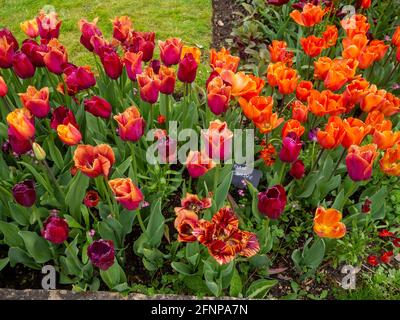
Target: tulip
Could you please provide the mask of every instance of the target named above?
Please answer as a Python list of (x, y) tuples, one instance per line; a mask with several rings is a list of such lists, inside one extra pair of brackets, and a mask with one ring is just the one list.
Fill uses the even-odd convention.
[(298, 24), (302, 26), (311, 27), (312, 27), (320, 22), (325, 14), (325, 12), (322, 8), (321, 6), (316, 6), (310, 3), (307, 3), (303, 8), (302, 12), (295, 10), (290, 13), (290, 17)]
[(232, 96), (237, 97), (241, 97), (244, 99), (249, 100), (253, 97), (260, 95), (265, 83), (262, 79), (257, 77), (253, 75), (247, 75), (243, 72), (234, 73), (230, 70), (222, 70), (221, 73), (221, 77), (225, 83), (229, 84), (232, 87), (231, 92)]
[(165, 134), (158, 137), (157, 146), (160, 162), (160, 163), (164, 164), (169, 163), (176, 163), (177, 149), (177, 141), (174, 139), (170, 137)]
[(128, 210), (136, 210), (144, 199), (143, 195), (140, 189), (136, 186), (135, 186), (130, 178), (119, 178), (108, 181), (108, 183), (111, 189), (114, 194), (116, 199), (122, 206)]
[(180, 81), (186, 83), (191, 83), (195, 80), (198, 66), (198, 63), (192, 53), (187, 53), (179, 63), (179, 66), (177, 76)]
[[(157, 59), (153, 59), (149, 64), (149, 65), (153, 70), (155, 74), (159, 74), (160, 68), (161, 68), (161, 64), (160, 60)], [(174, 69), (170, 69), (169, 68), (167, 69), (172, 70)]]
[(305, 129), (298, 120), (292, 119), (286, 122), (282, 129), (282, 137), (284, 138), (290, 133), (294, 133), (300, 138), (304, 133)]
[(116, 17), (113, 21), (113, 37), (121, 42), (124, 42), (128, 37), (132, 29), (132, 24), (131, 19), (127, 16), (122, 16), (120, 17)]
[(280, 185), (276, 185), (270, 188), (265, 191), (258, 194), (258, 209), (260, 213), (272, 219), (278, 219), (284, 211), (286, 205), (287, 199), (285, 189)]
[[(266, 119), (272, 115), (273, 101), (274, 103), (272, 96), (265, 97), (255, 96), (248, 101), (245, 99), (240, 97), (238, 100), (244, 114), (247, 118), (255, 122), (259, 122), (261, 120), (266, 121)], [(274, 123), (275, 127), (279, 126), (283, 119), (279, 123)]]
[(162, 65), (159, 69), (158, 78), (160, 82), (160, 92), (167, 95), (170, 95), (174, 93), (176, 81), (175, 73), (174, 69), (163, 66)]
[(29, 207), (33, 206), (36, 201), (36, 193), (34, 183), (32, 180), (26, 180), (24, 181), (19, 183), (13, 186), (12, 191), (13, 196), (16, 202), (21, 205), (25, 207)]
[(136, 79), (137, 75), (142, 73), (142, 59), (143, 53), (141, 52), (137, 53), (134, 53), (127, 51), (124, 56), (124, 62), (128, 76), (132, 81), (136, 81)]
[(105, 52), (101, 57), (101, 61), (103, 65), (105, 71), (108, 76), (109, 77), (114, 80), (118, 79), (121, 75), (123, 70), (123, 65), (119, 56), (115, 51), (111, 51), (109, 52)]
[(342, 141), (342, 145), (343, 147), (348, 149), (351, 145), (360, 145), (366, 135), (368, 135), (370, 132), (371, 127), (366, 125), (364, 122), (356, 118), (349, 117), (349, 118), (343, 120), (343, 125), (345, 132), (345, 134)]
[(360, 79), (355, 79), (350, 83), (346, 86), (345, 90), (343, 93), (343, 100), (345, 105), (355, 105), (360, 103), (368, 92), (369, 82), (362, 78), (358, 78)]
[(0, 76), (0, 97), (5, 97), (7, 95), (8, 91), (8, 87), (4, 80), (2, 76)]
[(155, 75), (153, 70), (149, 67), (147, 67), (141, 74), (137, 75), (137, 79), (139, 86), (141, 99), (146, 102), (153, 104), (157, 102), (159, 94), (160, 86), (160, 79)]
[(291, 163), (295, 162), (298, 158), (302, 147), (302, 143), (299, 139), (299, 138), (295, 133), (291, 132), (287, 134), (287, 136), (282, 139), (282, 147), (279, 154), (279, 157), (281, 161)]
[(79, 170), (84, 174), (92, 178), (102, 175), (105, 177), (108, 177), (109, 171), (112, 166), (115, 162), (115, 158), (114, 153), (111, 147), (105, 144), (102, 144), (97, 146), (85, 145), (78, 145), (74, 153), (73, 159), (75, 167)]
[(6, 118), (7, 122), (9, 126), (9, 131), (17, 138), (21, 140), (29, 140), (33, 138), (35, 133), (35, 128), (33, 122), (32, 116), (29, 110), (25, 109), (16, 109), (9, 113)]
[(89, 66), (81, 66), (77, 67), (73, 66), (69, 66), (71, 67), (65, 68), (64, 73), (66, 77), (65, 82), (67, 86), (69, 91), (76, 93), (82, 90), (88, 89), (96, 84), (96, 80), (94, 75)]
[(308, 114), (308, 106), (305, 105), (298, 100), (296, 100), (291, 104), (292, 110), (292, 119), (296, 120), (302, 123), (307, 122)]
[(369, 180), (372, 174), (372, 169), (374, 161), (378, 154), (377, 151), (377, 146), (374, 144), (371, 144), (360, 147), (356, 145), (352, 145), (349, 149), (346, 159), (346, 164), (349, 176), (353, 181)]
[(383, 253), (380, 258), (381, 261), (386, 264), (389, 264), (394, 254), (393, 255), (393, 251), (387, 251)]
[(199, 220), (197, 214), (193, 211), (180, 208), (181, 209), (177, 212), (177, 216), (174, 223), (174, 227), (178, 232), (178, 242), (193, 242), (197, 240), (196, 236), (193, 233), (194, 230), (198, 228)]
[(185, 46), (182, 48), (180, 60), (183, 60), (186, 55), (190, 53), (191, 54), (192, 54), (194, 58), (198, 65), (199, 64), (200, 64), (201, 51), (199, 48), (195, 47), (189, 47)]
[(124, 113), (120, 113), (113, 118), (118, 122), (119, 131), (119, 135), (122, 140), (127, 141), (133, 141), (133, 142), (137, 141), (141, 138), (144, 133), (145, 126), (145, 122), (138, 109), (134, 105), (123, 112)]
[(392, 41), (391, 41), (394, 46), (396, 47), (400, 47), (400, 26), (398, 26), (395, 31), (392, 37)]
[(35, 67), (45, 67), (44, 56), (48, 51), (49, 53), (49, 47), (48, 49), (47, 45), (42, 44), (40, 45), (35, 41), (31, 39), (28, 39), (23, 42), (21, 47), (21, 51), (27, 55), (29, 59)]
[(326, 76), (331, 68), (333, 61), (328, 57), (320, 57), (318, 60), (314, 61), (314, 76), (316, 79), (323, 80), (327, 77)]
[(341, 118), (335, 116), (331, 116), (328, 121), (328, 123), (326, 126), (325, 131), (321, 130), (317, 131), (317, 137), (318, 141), (322, 148), (327, 149), (333, 149), (340, 145), (346, 133)]
[(72, 111), (64, 106), (61, 106), (54, 109), (52, 116), (51, 123), (50, 121), (50, 126), (53, 130), (57, 130), (57, 127), (61, 124), (68, 125), (66, 124), (70, 123), (79, 129), (79, 127), (77, 123), (74, 115)]
[(88, 21), (84, 19), (80, 19), (78, 23), (78, 27), (79, 27), (81, 33), (80, 42), (85, 48), (91, 52), (95, 49), (91, 43), (91, 41), (92, 37), (97, 36), (101, 37), (102, 33), (97, 26), (98, 18), (94, 18), (93, 22), (88, 22)]
[(115, 258), (115, 254), (114, 245), (112, 240), (105, 240), (101, 239), (95, 241), (88, 246), (87, 254), (92, 264), (104, 271), (108, 270), (114, 263)]
[(178, 64), (180, 60), (181, 53), (183, 45), (181, 39), (175, 38), (169, 38), (171, 39), (167, 39), (164, 43), (163, 41), (158, 41), (158, 43), (160, 50), (160, 56), (161, 60), (165, 66), (169, 67), (169, 66)]
[(108, 119), (111, 115), (112, 111), (112, 107), (110, 103), (104, 99), (98, 96), (94, 96), (89, 99), (85, 99), (84, 103), (85, 109), (88, 112), (97, 117), (102, 117), (100, 118)]
[(224, 48), (223, 48), (218, 52), (214, 49), (210, 49), (210, 64), (214, 71), (215, 71), (219, 74), (222, 70), (231, 70), (232, 72), (236, 72), (240, 61), (240, 57), (232, 56), (229, 51)]
[(385, 150), (392, 147), (396, 142), (400, 141), (400, 132), (394, 132), (390, 130), (384, 131), (380, 131), (376, 129), (375, 128), (373, 135), (373, 143), (377, 145), (377, 147), (381, 150)]
[(268, 48), (270, 55), (271, 59), (270, 57), (271, 62), (275, 63), (278, 62), (286, 62), (288, 59), (291, 60), (290, 54), (287, 50), (287, 43), (284, 41), (272, 40), (271, 44)]
[(380, 161), (380, 166), (382, 171), (387, 174), (393, 176), (400, 176), (400, 149), (397, 145), (397, 147), (393, 147), (386, 150), (384, 155)]
[(203, 152), (195, 151), (190, 151), (187, 157), (186, 162), (185, 164), (190, 176), (193, 178), (197, 178), (204, 175), (205, 174), (210, 170), (215, 167), (215, 163), (208, 156), (208, 155)]
[(361, 8), (366, 9), (368, 9), (371, 5), (371, 0), (359, 0), (358, 3), (361, 7)]
[(334, 25), (328, 25), (323, 33), (323, 37), (325, 44), (325, 48), (331, 47), (335, 46), (338, 38), (338, 30), (336, 26)]
[(374, 267), (378, 265), (379, 265), (379, 258), (375, 255), (369, 255), (367, 258), (367, 260), (368, 264)]
[(136, 53), (140, 52), (140, 50), (143, 54), (142, 60), (145, 62), (149, 62), (152, 59), (154, 51), (155, 45), (155, 33), (153, 32), (133, 32), (132, 35), (132, 51)]
[(333, 68), (328, 71), (324, 80), (324, 86), (328, 89), (334, 91), (338, 90), (349, 80), (348, 75), (345, 71), (346, 70), (339, 70), (333, 67)]
[(333, 116), (338, 115), (346, 111), (344, 104), (342, 95), (338, 94), (335, 94), (329, 90), (325, 90), (321, 92), (315, 90), (311, 90), (309, 96), (307, 100), (310, 111), (317, 116), (321, 117), (329, 114)]
[(14, 51), (17, 51), (19, 48), (18, 42), (16, 38), (14, 36), (11, 31), (6, 28), (1, 28), (0, 31), (0, 38), (1, 38), (5, 37), (7, 42), (12, 46)]
[(326, 209), (322, 207), (318, 207), (315, 214), (314, 221), (314, 228), (313, 226), (314, 231), (319, 237), (324, 238), (330, 238), (335, 239), (342, 238), (346, 233), (346, 228), (345, 224), (341, 222), (342, 216), (341, 212), (337, 210), (332, 208)]
[(229, 129), (226, 122), (222, 122), (219, 120), (215, 120), (210, 122), (208, 130), (202, 130), (202, 137), (205, 144), (205, 148), (208, 155), (211, 159), (220, 161), (225, 160), (225, 161), (231, 157), (232, 149), (232, 145), (233, 133)]
[(21, 155), (31, 151), (32, 147), (31, 141), (20, 137), (14, 133), (14, 131), (10, 128), (8, 128), (8, 138), (9, 144), (13, 152), (18, 155)]
[(296, 70), (291, 68), (287, 68), (280, 70), (277, 74), (277, 79), (278, 89), (281, 94), (290, 94), (296, 89), (299, 77)]
[(310, 81), (306, 81), (302, 80), (304, 81), (300, 81), (296, 88), (296, 98), (301, 101), (307, 101), (308, 95), (309, 97), (310, 92), (313, 87), (313, 83)]
[(304, 175), (305, 171), (305, 167), (304, 163), (300, 160), (296, 160), (291, 166), (289, 173), (293, 178), (297, 179), (301, 179)]
[(64, 46), (60, 43), (59, 43), (57, 39), (52, 39), (48, 44), (48, 49), (49, 51), (45, 53), (43, 58), (46, 68), (51, 72), (57, 74), (61, 74), (64, 72), (64, 68), (68, 61), (68, 58), (66, 50)]
[[(202, 199), (201, 199), (196, 195), (188, 193), (187, 192), (185, 197), (181, 199), (181, 205), (183, 209), (192, 210), (196, 212), (198, 212), (204, 210), (208, 208), (211, 208), (212, 204), (212, 199), (207, 197)], [(175, 211), (178, 215), (177, 209), (179, 209), (180, 208), (176, 206)]]
[(62, 142), (70, 146), (78, 144), (81, 140), (82, 136), (79, 130), (75, 126), (70, 123), (69, 122), (66, 126), (62, 124), (57, 127), (57, 132), (58, 136)]
[(41, 231), (42, 236), (47, 240), (55, 244), (60, 244), (67, 240), (69, 232), (69, 228), (67, 223), (66, 220), (60, 217), (56, 216), (49, 216), (43, 225), (43, 229)]
[(215, 115), (219, 115), (227, 111), (229, 105), (231, 93), (231, 87), (224, 84), (222, 78), (216, 77), (209, 83), (207, 89), (207, 93), (208, 105), (210, 109)]
[(99, 198), (99, 194), (95, 190), (91, 190), (87, 192), (83, 201), (84, 201), (85, 206), (89, 208), (96, 207), (98, 204), (100, 199)]
[(52, 11), (52, 12), (46, 14), (45, 12), (41, 11), (39, 15), (36, 19), (38, 26), (39, 30), (39, 34), (42, 39), (50, 40), (54, 38), (58, 38), (59, 37), (59, 33), (62, 21), (58, 20), (58, 16), (56, 12)]
[(318, 128), (314, 128), (310, 129), (308, 136), (308, 139), (313, 142), (317, 142), (318, 141), (317, 134), (320, 129)]
[(49, 97), (49, 88), (45, 87), (39, 90), (32, 86), (28, 86), (26, 93), (19, 94), (22, 103), (24, 107), (28, 109), (35, 117), (42, 118), (46, 117), (50, 110)]
[(21, 29), (27, 36), (31, 38), (35, 38), (39, 36), (39, 30), (38, 25), (36, 19), (31, 19), (33, 20), (28, 20), (21, 23), (20, 24)]
[(5, 36), (1, 37), (0, 35), (0, 68), (4, 68), (3, 69), (12, 67), (13, 63), (13, 56), (15, 51), (12, 43), (8, 42), (7, 38)]
[(341, 22), (342, 27), (344, 28), (346, 32), (347, 38), (351, 39), (356, 36), (359, 35), (366, 35), (370, 27), (369, 23), (367, 21), (367, 17), (361, 14), (356, 14), (354, 15), (350, 15), (343, 19)]
[(315, 37), (314, 35), (309, 36), (309, 37), (300, 39), (300, 42), (304, 51), (307, 55), (311, 57), (315, 57), (319, 55), (321, 53), (325, 46), (325, 40), (322, 38)]
[(288, 0), (267, 0), (267, 3), (273, 5), (277, 6), (281, 6), (288, 3), (290, 1)]
[(46, 156), (46, 152), (45, 151), (38, 143), (34, 142), (32, 144), (32, 150), (36, 159), (39, 161), (41, 161), (45, 160)]

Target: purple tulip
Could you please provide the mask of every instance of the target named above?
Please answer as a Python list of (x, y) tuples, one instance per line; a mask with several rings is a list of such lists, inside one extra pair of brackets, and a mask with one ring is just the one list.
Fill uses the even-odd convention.
[(102, 240), (97, 240), (92, 243), (88, 248), (88, 256), (93, 265), (97, 266), (99, 268), (104, 271), (108, 269), (114, 264), (115, 254), (113, 241), (109, 240), (105, 240), (101, 239)]
[(34, 183), (32, 180), (26, 180), (24, 181), (19, 183), (15, 185), (12, 189), (12, 191), (15, 201), (21, 205), (25, 207), (30, 207), (35, 203), (36, 199), (36, 193)]
[(282, 141), (282, 148), (279, 154), (279, 157), (281, 161), (291, 163), (295, 162), (298, 158), (302, 147), (302, 142), (301, 142), (296, 134), (292, 132), (290, 132)]

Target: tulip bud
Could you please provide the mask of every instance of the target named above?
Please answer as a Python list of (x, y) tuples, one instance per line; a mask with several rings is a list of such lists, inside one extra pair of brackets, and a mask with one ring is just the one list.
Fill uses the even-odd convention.
[(45, 150), (38, 144), (39, 143), (33, 142), (32, 147), (32, 149), (34, 153), (36, 159), (40, 161), (44, 160), (46, 158), (46, 154)]
[(94, 207), (96, 207), (99, 202), (99, 195), (96, 191), (92, 190), (91, 190), (87, 192), (85, 196), (84, 201), (85, 206), (89, 208)]
[(291, 166), (289, 173), (292, 177), (296, 179), (300, 179), (304, 176), (305, 168), (304, 163), (300, 160), (296, 160)]
[(36, 193), (34, 183), (32, 180), (26, 180), (24, 181), (19, 183), (15, 185), (12, 189), (13, 196), (16, 202), (25, 207), (30, 207), (35, 203), (36, 199)]
[(187, 83), (191, 83), (195, 80), (198, 66), (198, 64), (195, 58), (192, 53), (187, 53), (179, 63), (178, 74), (177, 73), (178, 79), (182, 82)]
[(114, 245), (112, 240), (106, 240), (100, 239), (102, 240), (97, 240), (92, 243), (88, 248), (87, 254), (92, 264), (104, 271), (110, 268), (114, 263), (115, 258), (115, 254)]
[(56, 216), (52, 216), (48, 217), (43, 226), (43, 230), (41, 230), (42, 237), (49, 241), (55, 244), (58, 244), (62, 243), (67, 240), (69, 232), (69, 228), (67, 223), (66, 220), (60, 217)]
[(112, 111), (112, 107), (110, 103), (104, 99), (97, 96), (93, 96), (93, 97), (84, 101), (84, 106), (86, 111), (97, 117), (105, 118), (106, 119), (110, 117)]
[(27, 55), (21, 51), (17, 51), (14, 55), (12, 59), (13, 68), (15, 72), (19, 78), (24, 79), (30, 78), (34, 76), (36, 68), (35, 67), (29, 59)]
[(169, 66), (178, 64), (179, 63), (182, 47), (183, 46), (181, 40), (177, 38), (170, 38), (172, 39), (167, 39), (165, 42), (161, 41), (158, 42), (160, 50), (160, 57), (165, 66), (169, 67)]
[(278, 219), (283, 212), (285, 208), (287, 200), (286, 195), (285, 189), (280, 185), (276, 185), (270, 188), (265, 191), (258, 194), (258, 210), (264, 215), (272, 219)]

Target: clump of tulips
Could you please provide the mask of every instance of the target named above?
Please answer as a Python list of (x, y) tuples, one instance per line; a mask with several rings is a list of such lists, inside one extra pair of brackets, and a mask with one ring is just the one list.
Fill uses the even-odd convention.
[[(370, 70), (389, 63), (395, 71), (400, 62), (400, 28), (395, 31), (390, 42), (369, 37), (370, 25), (366, 16), (359, 13), (341, 20), (334, 20), (334, 5), (310, 1), (291, 11), (289, 19), (302, 30), (297, 51), (283, 39), (270, 39), (268, 66), (265, 73), (255, 75), (240, 71), (240, 59), (224, 48), (209, 52), (210, 74), (203, 89), (196, 81), (198, 67), (206, 58), (199, 48), (186, 46), (181, 39), (173, 38), (156, 42), (154, 32), (135, 31), (131, 18), (124, 16), (114, 18), (112, 38), (108, 39), (97, 26), (97, 21), (79, 20), (80, 43), (94, 56), (95, 67), (73, 65), (66, 47), (58, 39), (62, 23), (56, 13), (41, 12), (36, 18), (22, 23), (21, 27), (28, 38), (20, 44), (8, 29), (0, 29), (0, 95), (2, 123), (0, 134), (3, 145), (0, 162), (3, 168), (1, 188), (5, 191), (1, 201), (4, 213), (0, 214), (0, 234), (7, 234), (3, 242), (8, 246), (10, 264), (23, 263), (35, 267), (53, 260), (64, 283), (97, 290), (100, 276), (111, 290), (129, 291), (126, 249), (132, 250), (152, 275), (166, 263), (183, 276), (200, 275), (213, 295), (221, 295), (230, 285), (230, 279), (240, 264), (249, 262), (252, 268), (270, 264), (265, 257), (272, 251), (274, 239), (271, 235), (271, 224), (279, 225), (282, 215), (290, 215), (290, 203), (299, 202), (302, 213), (315, 212), (313, 225), (309, 224), (309, 232), (314, 232), (312, 252), (322, 259), (325, 253), (325, 238), (336, 239), (345, 237), (347, 227), (342, 217), (357, 217), (366, 196), (378, 204), (388, 190), (368, 189), (368, 182), (374, 174), (400, 176), (400, 134), (397, 129), (400, 100), (382, 83), (369, 81)], [(232, 181), (237, 169), (232, 160), (238, 148), (232, 148), (237, 129), (253, 129), (257, 158), (246, 167), (255, 167), (261, 174), (260, 183), (253, 183), (250, 176), (244, 176), (241, 194), (248, 198), (245, 206), (238, 205)], [(185, 161), (178, 161), (184, 143), (177, 133), (187, 128), (198, 134), (200, 147), (185, 149)], [(304, 250), (302, 259), (293, 253), (296, 266), (308, 266)], [(147, 154), (150, 149), (158, 153), (159, 162), (151, 162)], [(381, 206), (373, 205), (370, 214), (375, 219)], [(182, 199), (179, 207), (169, 200), (177, 196)], [(287, 1), (268, 1), (275, 5), (286, 5)], [(357, 190), (368, 190), (361, 197)], [(246, 143), (242, 151), (253, 147)], [(184, 92), (176, 95), (178, 86)]]

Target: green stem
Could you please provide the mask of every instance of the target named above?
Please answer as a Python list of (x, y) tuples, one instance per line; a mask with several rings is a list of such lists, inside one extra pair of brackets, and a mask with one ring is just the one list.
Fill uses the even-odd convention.
[(285, 177), (284, 173), (285, 173), (286, 164), (287, 163), (283, 162), (281, 168), (281, 170), (279, 176), (279, 182), (282, 186), (284, 175)]
[(143, 233), (144, 231), (145, 233), (146, 229), (141, 216), (140, 210), (137, 210), (137, 217), (140, 227)]
[(33, 215), (35, 219), (38, 223), (40, 227), (40, 230), (43, 230), (43, 224), (40, 218), (40, 215), (36, 206), (34, 204), (32, 207)]
[(134, 181), (138, 186), (139, 180), (138, 182), (137, 171), (137, 167), (136, 156), (135, 149), (135, 145), (132, 141), (132, 143), (129, 143), (131, 149), (132, 167), (134, 174)]
[(343, 159), (344, 155), (345, 156), (347, 150), (345, 147), (344, 150), (342, 152), (340, 157), (331, 173), (331, 175), (330, 175), (328, 180), (330, 180), (334, 175), (339, 165)]
[(215, 170), (214, 177), (214, 184), (213, 188), (214, 196), (215, 196), (217, 190), (219, 179), (220, 167), (221, 166), (217, 165), (214, 170)]
[(319, 152), (319, 153), (315, 162), (314, 162), (310, 171), (310, 175), (312, 173), (317, 165), (323, 154), (325, 150), (325, 149), (322, 148)]

